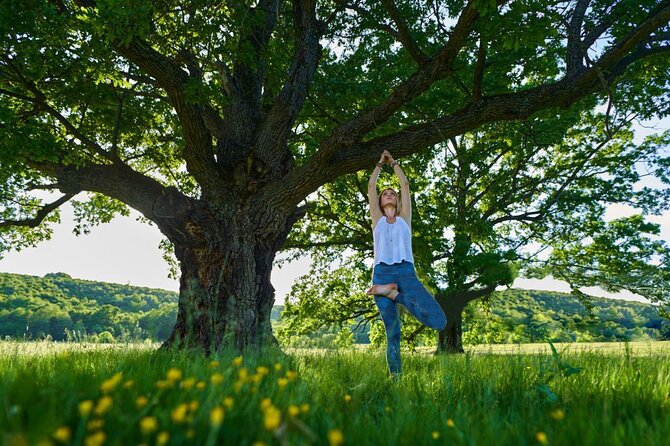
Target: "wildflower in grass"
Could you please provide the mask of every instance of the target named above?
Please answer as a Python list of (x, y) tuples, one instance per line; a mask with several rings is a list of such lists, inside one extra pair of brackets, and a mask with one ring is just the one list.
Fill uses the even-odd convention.
[(278, 385), (280, 389), (284, 389), (288, 383), (288, 379), (284, 378), (279, 378), (277, 382)]
[(156, 387), (160, 389), (164, 389), (166, 388), (173, 387), (173, 383), (171, 381), (165, 380), (160, 380), (156, 382)]
[(455, 423), (453, 419), (449, 418), (450, 419), (447, 419), (446, 423), (448, 427), (453, 428), (455, 427)]
[(221, 384), (224, 380), (224, 376), (222, 374), (218, 373), (214, 373), (211, 377), (210, 380), (213, 385), (217, 385)]
[(122, 379), (122, 374), (120, 373), (116, 373), (110, 378), (106, 380), (101, 384), (100, 388), (103, 393), (108, 393), (115, 389)]
[(81, 402), (78, 404), (80, 416), (84, 417), (88, 416), (91, 411), (93, 407), (93, 402), (90, 400), (86, 400)]
[(251, 376), (251, 378), (254, 383), (254, 384), (259, 385), (262, 380), (264, 376), (265, 375), (259, 374), (255, 374)]
[(301, 412), (305, 413), (309, 412), (310, 408), (310, 405), (307, 403), (302, 403), (300, 407)]
[(198, 409), (199, 405), (199, 403), (197, 400), (193, 400), (189, 403), (189, 407), (190, 411), (194, 412)]
[(87, 424), (87, 430), (91, 431), (99, 429), (102, 429), (104, 426), (104, 419), (93, 419), (95, 420), (90, 420)]
[(554, 420), (559, 421), (563, 420), (565, 416), (565, 414), (563, 410), (561, 409), (557, 409), (551, 412), (551, 416)]
[(180, 369), (174, 368), (170, 368), (167, 373), (166, 377), (168, 381), (175, 382), (181, 380), (182, 376), (182, 372)]
[(181, 404), (171, 411), (171, 418), (174, 423), (181, 423), (185, 422), (188, 411), (188, 405), (186, 404)]
[(105, 397), (100, 398), (94, 410), (95, 414), (100, 416), (107, 412), (111, 407), (113, 403), (113, 401), (112, 397), (108, 396), (103, 396)]
[(148, 434), (153, 432), (158, 429), (158, 422), (156, 418), (152, 416), (148, 416), (140, 419), (140, 429), (143, 434)]
[(432, 438), (435, 440), (439, 439), (440, 435), (441, 434), (437, 431), (433, 431), (432, 434)]
[(180, 387), (183, 389), (188, 390), (194, 387), (194, 386), (196, 382), (196, 378), (192, 377), (184, 380), (180, 383)]
[(159, 446), (163, 446), (167, 444), (170, 438), (169, 433), (165, 431), (162, 431), (157, 435), (156, 440), (156, 444)]
[(273, 406), (269, 406), (264, 412), (264, 427), (266, 430), (273, 431), (278, 428), (281, 423), (281, 411)]
[(341, 445), (344, 441), (344, 437), (342, 432), (338, 429), (333, 429), (328, 432), (328, 437), (329, 445), (332, 446), (337, 446)]
[(229, 410), (233, 408), (234, 404), (234, 400), (232, 397), (228, 396), (229, 397), (225, 397), (223, 401), (223, 405)]
[(261, 410), (264, 411), (268, 408), (272, 406), (272, 402), (271, 401), (269, 398), (265, 398), (261, 401), (260, 406)]
[(54, 443), (50, 440), (51, 439), (45, 438), (38, 441), (37, 446), (54, 446)]
[(105, 433), (101, 431), (98, 431), (86, 437), (84, 443), (87, 446), (99, 446), (103, 445), (107, 438)]
[(216, 427), (220, 426), (223, 422), (225, 413), (223, 408), (219, 406), (215, 406), (210, 413), (210, 424), (215, 427)]
[(253, 446), (265, 446), (267, 445), (263, 442), (261, 441), (257, 441), (253, 443)]
[(54, 431), (53, 436), (55, 440), (64, 443), (66, 443), (70, 441), (72, 436), (71, 429), (67, 426), (62, 426), (60, 427)]
[(269, 368), (264, 366), (258, 366), (256, 369), (256, 373), (262, 376), (270, 374), (269, 373)]
[(541, 444), (546, 445), (548, 442), (546, 433), (545, 433), (541, 431), (539, 432), (537, 432), (535, 436), (536, 440)]
[(280, 371), (282, 368), (282, 364), (278, 363), (275, 363), (274, 368), (276, 371)]
[(196, 384), (196, 388), (200, 390), (202, 390), (206, 387), (206, 383), (204, 381), (200, 381)]
[(292, 381), (296, 380), (298, 376), (297, 372), (288, 370), (286, 373), (286, 377), (291, 381)]
[(247, 381), (247, 380), (249, 376), (248, 370), (245, 368), (241, 368), (238, 372), (238, 379), (243, 382)]
[(128, 380), (123, 384), (123, 388), (125, 389), (129, 389), (133, 387), (134, 385), (134, 380)]
[(295, 417), (296, 416), (300, 414), (300, 409), (299, 407), (294, 405), (290, 405), (288, 408), (288, 412), (290, 415)]
[(241, 365), (243, 361), (243, 357), (241, 356), (240, 356), (233, 359), (232, 364), (235, 366), (239, 366)]
[(135, 402), (137, 408), (139, 409), (143, 407), (148, 403), (148, 399), (144, 396), (138, 396)]
[(345, 394), (344, 399), (346, 403), (348, 403), (352, 401), (352, 399), (351, 395), (347, 394)]
[(210, 362), (210, 368), (216, 368), (220, 365), (219, 361), (215, 360), (214, 360)]

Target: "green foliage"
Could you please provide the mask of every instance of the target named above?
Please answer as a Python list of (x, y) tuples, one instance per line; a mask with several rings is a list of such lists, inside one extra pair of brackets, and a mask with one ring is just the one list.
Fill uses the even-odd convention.
[(107, 342), (139, 340), (165, 340), (169, 335), (176, 319), (177, 301), (176, 292), (73, 279), (65, 273), (51, 273), (42, 278), (32, 276), (0, 273), (0, 337), (39, 339), (46, 337), (54, 340)]

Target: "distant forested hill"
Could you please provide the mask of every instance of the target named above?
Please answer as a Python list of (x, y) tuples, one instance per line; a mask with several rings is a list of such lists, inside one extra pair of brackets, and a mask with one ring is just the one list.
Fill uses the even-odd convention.
[[(178, 297), (176, 293), (163, 290), (75, 279), (64, 273), (48, 274), (42, 277), (4, 273), (0, 273), (0, 337), (39, 339), (49, 336), (55, 340), (132, 341), (149, 339), (160, 341), (170, 334), (176, 315)], [(465, 343), (498, 342), (528, 342), (543, 341), (547, 338), (558, 341), (605, 341), (654, 339), (670, 339), (670, 324), (661, 318), (652, 306), (635, 302), (595, 298), (591, 317), (579, 300), (569, 295), (555, 292), (510, 290), (495, 293), (488, 305), (477, 305), (469, 307), (465, 320)], [(322, 345), (335, 336), (333, 329), (325, 329), (309, 338)], [(273, 322), (278, 323), (283, 306), (275, 306), (272, 313)], [(358, 342), (367, 342), (367, 330), (355, 334)]]

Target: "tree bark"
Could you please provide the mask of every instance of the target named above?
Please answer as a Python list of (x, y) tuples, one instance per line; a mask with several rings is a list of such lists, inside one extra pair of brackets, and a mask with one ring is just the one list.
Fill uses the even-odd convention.
[(437, 353), (464, 353), (462, 342), (462, 312), (465, 306), (461, 305), (445, 305), (443, 309), (447, 318), (447, 325), (444, 330), (439, 332), (438, 348)]

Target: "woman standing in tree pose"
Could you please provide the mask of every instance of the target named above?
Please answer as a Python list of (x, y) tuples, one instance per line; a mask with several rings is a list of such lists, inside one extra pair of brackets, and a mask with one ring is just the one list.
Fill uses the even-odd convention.
[[(373, 295), (385, 327), (387, 339), (387, 361), (390, 373), (397, 377), (401, 371), (400, 346), (400, 324), (398, 304), (403, 305), (418, 321), (431, 328), (441, 331), (446, 325), (446, 316), (437, 302), (419, 281), (415, 274), (411, 242), (411, 201), (408, 181), (399, 164), (388, 151), (384, 151), (369, 180), (368, 193), (374, 240), (374, 253), (373, 286), (367, 290), (367, 294)], [(378, 196), (376, 186), (381, 167), (386, 163), (390, 164), (400, 181), (401, 189), (400, 196), (391, 188), (384, 189)]]

